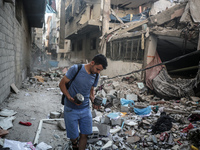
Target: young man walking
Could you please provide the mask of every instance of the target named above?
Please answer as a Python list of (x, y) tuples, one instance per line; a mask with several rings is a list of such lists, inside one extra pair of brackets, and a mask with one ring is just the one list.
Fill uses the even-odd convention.
[[(86, 64), (82, 64), (82, 66), (80, 70), (78, 70), (78, 65), (73, 65), (67, 72), (60, 82), (59, 86), (61, 90), (65, 96), (64, 103), (64, 117), (66, 128), (67, 133), (67, 137), (71, 139), (72, 143), (73, 149), (85, 150), (87, 142), (87, 136), (92, 133), (92, 118), (91, 111), (89, 107), (89, 98), (93, 104), (94, 101), (94, 87), (96, 87), (98, 82), (99, 73), (104, 69), (106, 69), (107, 65), (107, 60), (105, 56), (101, 54), (99, 54), (94, 57), (90, 63)], [(81, 104), (77, 104), (74, 99), (74, 98), (77, 93), (79, 93), (83, 95), (84, 96), (84, 100)], [(66, 85), (70, 80), (72, 80), (74, 76), (76, 76), (75, 77), (70, 86), (67, 90)], [(95, 109), (99, 109), (99, 106), (93, 105), (94, 110)], [(80, 140), (79, 137), (79, 129), (80, 131)]]

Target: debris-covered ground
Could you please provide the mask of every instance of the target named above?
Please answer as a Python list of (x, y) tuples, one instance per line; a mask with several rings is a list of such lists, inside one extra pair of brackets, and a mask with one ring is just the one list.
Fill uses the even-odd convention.
[[(166, 100), (158, 97), (146, 88), (144, 83), (136, 79), (134, 76), (131, 76), (109, 79), (105, 76), (101, 76), (98, 86), (95, 93), (103, 98), (101, 110), (92, 110), (93, 120), (93, 135), (90, 135), (88, 140), (87, 149), (93, 150), (96, 149), (155, 149), (183, 149), (187, 150), (189, 149), (198, 150), (200, 147), (200, 97), (185, 97), (177, 99)], [(67, 68), (55, 68), (48, 72), (38, 71), (36, 72), (24, 82), (18, 94), (12, 93), (9, 98), (2, 103), (0, 115), (2, 116), (0, 124), (1, 128), (1, 144), (2, 146), (17, 150), (16, 146), (21, 147), (25, 146), (33, 149), (33, 145), (38, 148), (55, 149), (68, 149), (70, 146), (68, 141), (62, 116), (63, 108), (61, 104), (61, 93), (58, 85), (63, 75), (67, 70)]]

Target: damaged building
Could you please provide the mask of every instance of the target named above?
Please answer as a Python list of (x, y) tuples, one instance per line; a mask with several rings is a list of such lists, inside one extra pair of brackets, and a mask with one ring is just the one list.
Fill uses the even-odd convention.
[[(200, 52), (199, 15), (195, 12), (200, 12), (200, 0), (70, 0), (53, 0), (41, 1), (19, 0), (2, 0), (0, 4), (0, 47), (2, 51), (0, 58), (0, 90), (1, 94), (0, 125), (0, 148), (7, 149), (21, 150), (25, 148), (30, 149), (43, 149), (70, 150), (73, 145), (67, 135), (64, 120), (64, 107), (61, 103), (62, 93), (58, 85), (72, 63), (88, 63), (98, 53), (106, 55), (108, 62), (108, 68), (100, 73), (98, 85), (95, 89), (95, 96), (101, 109), (95, 110), (90, 102), (93, 125), (92, 129), (93, 133), (88, 136), (86, 148), (90, 150), (100, 150), (104, 149), (111, 150), (164, 150), (168, 149), (177, 150), (198, 150), (200, 146), (200, 96), (199, 89), (200, 71), (199, 59)], [(32, 67), (31, 62), (36, 60), (42, 47), (50, 58), (44, 58), (49, 62), (58, 62), (64, 66), (52, 66), (46, 69), (37, 67), (28, 75)], [(42, 27), (46, 1), (46, 11), (52, 14), (47, 16), (44, 29), (36, 29)], [(44, 46), (41, 42), (42, 32), (45, 40)], [(35, 49), (35, 55), (31, 55), (31, 49)], [(10, 93), (10, 85), (14, 91)]]
[[(122, 1), (102, 1), (98, 0), (92, 1), (83, 1), (76, 0), (74, 1), (66, 1), (65, 20), (65, 38), (71, 40), (71, 50), (69, 54), (72, 62), (80, 61), (84, 62), (91, 59), (95, 54), (100, 53), (107, 55), (109, 65), (107, 70), (103, 71), (103, 74), (112, 77), (130, 73), (141, 69), (177, 58), (177, 60), (165, 64), (149, 70), (145, 72), (140, 71), (133, 74), (135, 78), (146, 81), (147, 86), (151, 89), (153, 89), (152, 80), (161, 70), (163, 68), (168, 71), (165, 73), (175, 78), (179, 77), (189, 79), (195, 78), (197, 76), (199, 61), (199, 53), (194, 51), (199, 50), (199, 18), (196, 12), (199, 12), (199, 2), (194, 0), (189, 1), (185, 0), (170, 1), (166, 0), (152, 0), (132, 1), (128, 0)], [(188, 56), (182, 58), (181, 56), (188, 54)], [(198, 83), (196, 82), (196, 88)]]

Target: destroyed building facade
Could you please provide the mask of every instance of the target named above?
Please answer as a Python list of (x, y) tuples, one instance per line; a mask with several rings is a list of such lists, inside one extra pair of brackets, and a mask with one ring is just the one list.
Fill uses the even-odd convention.
[[(177, 1), (159, 0), (148, 0), (136, 1), (132, 0), (118, 1), (113, 0), (105, 1), (96, 0), (94, 1), (84, 1), (77, 0), (73, 1), (67, 1), (65, 24), (65, 38), (71, 40), (71, 50), (69, 54), (72, 61), (81, 60), (84, 62), (91, 59), (95, 54), (100, 53), (106, 54), (109, 64), (108, 69), (102, 73), (109, 76), (113, 76), (127, 73), (144, 68), (154, 59), (157, 53), (161, 63), (162, 62), (167, 61), (182, 55), (197, 51), (198, 47), (199, 28), (198, 26), (199, 20), (198, 16), (193, 13), (200, 11), (194, 6), (199, 6), (199, 2), (194, 0), (192, 1), (181, 0)], [(166, 66), (169, 73), (174, 75), (195, 76), (198, 70), (199, 54), (185, 58), (178, 62), (169, 63)], [(135, 76), (140, 79), (144, 79), (145, 75), (139, 71)]]

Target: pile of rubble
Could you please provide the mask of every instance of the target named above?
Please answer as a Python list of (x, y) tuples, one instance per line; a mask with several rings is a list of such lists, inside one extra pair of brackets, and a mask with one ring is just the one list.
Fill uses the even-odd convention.
[[(101, 76), (98, 85), (95, 90), (96, 90), (96, 95), (103, 97), (102, 106), (100, 110), (92, 110), (93, 120), (93, 134), (89, 136), (88, 141), (87, 148), (92, 150), (97, 149), (170, 149), (176, 150), (181, 149), (192, 149), (197, 150), (200, 146), (200, 104), (199, 106), (200, 98), (192, 96), (179, 99), (166, 100), (158, 97), (146, 87), (144, 83), (139, 81), (133, 76), (121, 77), (113, 79), (109, 79), (105, 76)], [(47, 72), (41, 72), (36, 76), (31, 77), (27, 82), (23, 84), (24, 88), (28, 81), (29, 85), (42, 84), (48, 83), (49, 80), (59, 82), (66, 71), (61, 72), (63, 68), (58, 68)], [(55, 117), (61, 117), (63, 114), (56, 114)]]
[(199, 106), (200, 98), (198, 97), (187, 97), (176, 100), (174, 99), (166, 101), (150, 93), (143, 83), (136, 80), (131, 76), (129, 77), (119, 78), (111, 80), (106, 80), (106, 77), (101, 77), (100, 84), (96, 89), (98, 95), (102, 96), (103, 100), (101, 110), (97, 111), (93, 110), (93, 135), (88, 139), (89, 148), (93, 147), (93, 149), (143, 149), (198, 149), (200, 145), (199, 140), (200, 142), (200, 104)]

